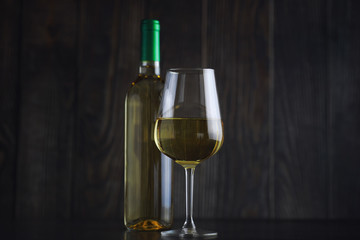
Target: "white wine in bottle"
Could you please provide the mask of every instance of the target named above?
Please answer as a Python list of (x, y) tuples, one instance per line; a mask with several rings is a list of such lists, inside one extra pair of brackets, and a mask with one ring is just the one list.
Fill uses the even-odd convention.
[(124, 221), (126, 228), (133, 230), (148, 231), (167, 229), (171, 227), (173, 216), (172, 193), (172, 178), (173, 164), (171, 160), (160, 152), (156, 146), (154, 139), (154, 126), (164, 83), (160, 76), (160, 41), (159, 37), (160, 27), (159, 20), (142, 20), (141, 29), (142, 34), (141, 43), (141, 61), (138, 78), (132, 83), (126, 97), (125, 106), (125, 154), (124, 158), (125, 162), (124, 201)]

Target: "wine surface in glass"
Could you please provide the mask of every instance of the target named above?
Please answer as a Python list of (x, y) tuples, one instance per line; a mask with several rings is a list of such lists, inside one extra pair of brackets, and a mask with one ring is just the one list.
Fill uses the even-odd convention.
[(186, 168), (189, 167), (194, 167), (204, 160), (215, 154), (221, 147), (223, 142), (223, 122), (219, 119), (193, 118), (158, 118), (155, 125), (155, 141), (161, 152), (173, 159), (177, 163)]

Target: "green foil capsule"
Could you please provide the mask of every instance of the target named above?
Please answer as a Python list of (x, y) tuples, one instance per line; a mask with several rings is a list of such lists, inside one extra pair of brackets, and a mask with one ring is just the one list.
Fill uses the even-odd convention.
[(141, 27), (141, 31), (142, 35), (141, 40), (141, 61), (160, 61), (160, 24), (158, 20), (148, 19), (144, 19), (146, 20), (142, 20)]

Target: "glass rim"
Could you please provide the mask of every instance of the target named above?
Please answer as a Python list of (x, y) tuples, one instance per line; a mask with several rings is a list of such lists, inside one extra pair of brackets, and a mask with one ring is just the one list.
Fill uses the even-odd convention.
[(189, 74), (194, 73), (198, 73), (206, 71), (209, 71), (214, 72), (214, 69), (210, 68), (171, 68), (166, 71), (169, 73), (176, 73), (178, 74), (185, 73)]

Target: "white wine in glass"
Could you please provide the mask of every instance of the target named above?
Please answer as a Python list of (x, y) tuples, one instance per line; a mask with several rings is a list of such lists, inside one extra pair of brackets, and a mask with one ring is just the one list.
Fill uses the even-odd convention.
[(156, 145), (160, 151), (172, 159), (177, 163), (184, 167), (186, 180), (186, 219), (182, 229), (176, 230), (171, 230), (162, 232), (162, 236), (195, 237), (211, 238), (217, 236), (217, 232), (196, 229), (193, 219), (193, 187), (194, 171), (196, 166), (216, 153), (221, 147), (223, 143), (223, 124), (221, 119), (217, 93), (214, 73), (214, 69), (171, 69), (167, 72), (163, 94), (159, 109), (158, 117), (155, 124), (154, 135)]
[(162, 153), (175, 160), (175, 162), (185, 167), (190, 167), (195, 166), (204, 160), (208, 159), (209, 157), (213, 155), (221, 148), (223, 140), (222, 127), (222, 121), (219, 119), (193, 118), (158, 118), (155, 125), (158, 134), (155, 138), (155, 142)]

